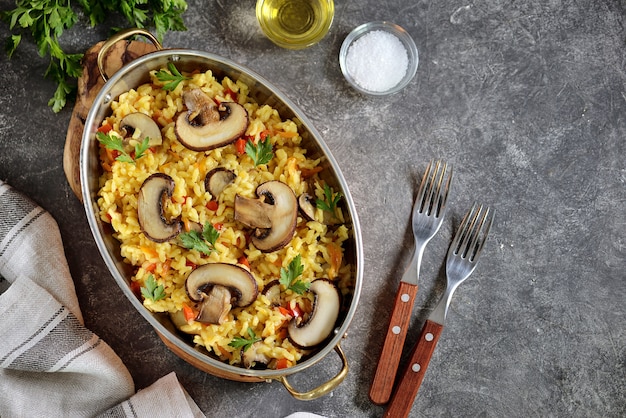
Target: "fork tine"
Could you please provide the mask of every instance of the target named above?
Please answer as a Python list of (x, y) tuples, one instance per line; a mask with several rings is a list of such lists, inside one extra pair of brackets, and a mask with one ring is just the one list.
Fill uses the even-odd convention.
[(422, 179), (416, 200), (419, 201), (419, 213), (425, 212), (429, 217), (434, 213), (435, 217), (440, 217), (443, 212), (449, 191), (452, 178), (452, 167), (448, 168), (448, 164), (441, 160), (431, 160), (426, 170)]
[(416, 198), (416, 202), (419, 202), (419, 208), (418, 212), (422, 213), (424, 211), (424, 207), (427, 200), (425, 197), (430, 188), (431, 184), (431, 170), (433, 166), (434, 160), (431, 160), (428, 165), (426, 170), (423, 175), (418, 192), (418, 194)]
[(443, 169), (439, 178), (437, 193), (436, 210), (435, 216), (439, 217), (443, 214), (447, 200), (453, 175), (453, 171), (451, 166), (444, 162), (443, 165)]
[(470, 262), (474, 262), (479, 255), (484, 245), (493, 221), (493, 211), (486, 207), (474, 203), (471, 209), (466, 215), (461, 223), (458, 232), (455, 236), (451, 248), (452, 254), (461, 256), (461, 258), (467, 258)]

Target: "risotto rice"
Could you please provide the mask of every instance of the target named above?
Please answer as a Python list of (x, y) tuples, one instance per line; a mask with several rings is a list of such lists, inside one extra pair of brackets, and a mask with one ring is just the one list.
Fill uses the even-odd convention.
[[(121, 254), (125, 261), (133, 266), (132, 288), (139, 297), (149, 278), (164, 288), (165, 297), (156, 301), (143, 297), (143, 305), (152, 312), (167, 312), (181, 331), (190, 335), (195, 345), (203, 347), (213, 356), (232, 365), (241, 365), (241, 349), (230, 344), (238, 337), (249, 338), (251, 334), (262, 340), (257, 352), (270, 359), (266, 367), (277, 368), (293, 366), (310, 351), (293, 345), (287, 334), (287, 324), (295, 316), (309, 314), (312, 308), (313, 295), (309, 292), (301, 294), (282, 288), (279, 307), (262, 294), (265, 287), (280, 277), (281, 269), (287, 269), (290, 262), (300, 254), (303, 271), (300, 280), (308, 282), (321, 278), (332, 280), (344, 296), (349, 294), (354, 285), (353, 271), (343, 260), (343, 246), (352, 232), (345, 226), (340, 206), (333, 214), (340, 222), (331, 226), (319, 221), (325, 214), (318, 208), (313, 222), (299, 215), (295, 235), (288, 245), (274, 252), (264, 253), (255, 248), (249, 238), (250, 231), (234, 219), (234, 200), (236, 194), (253, 198), (258, 185), (275, 179), (287, 184), (297, 196), (307, 193), (324, 200), (324, 182), (318, 177), (322, 160), (307, 158), (307, 150), (301, 146), (302, 139), (294, 121), (282, 119), (277, 110), (267, 105), (256, 103), (248, 96), (249, 86), (226, 77), (218, 81), (210, 71), (192, 73), (172, 91), (165, 90), (152, 70), (150, 82), (122, 94), (111, 105), (112, 113), (103, 122), (99, 130), (121, 138), (124, 134), (119, 122), (128, 114), (138, 112), (148, 115), (160, 126), (163, 140), (162, 144), (151, 148), (133, 163), (116, 161), (116, 153), (101, 144), (100, 156), (103, 172), (97, 201), (102, 221), (112, 225), (114, 237), (121, 243)], [(177, 140), (174, 125), (176, 115), (186, 110), (182, 97), (183, 90), (199, 88), (217, 102), (237, 102), (246, 108), (250, 121), (243, 139), (257, 143), (268, 136), (272, 145), (273, 157), (269, 163), (256, 166), (251, 158), (234, 144), (208, 151), (197, 152), (186, 148)], [(195, 308), (185, 289), (186, 278), (193, 269), (201, 265), (218, 262), (236, 264), (249, 270), (257, 282), (259, 293), (255, 301), (247, 307), (232, 309), (222, 324), (206, 324), (194, 320)], [(173, 193), (164, 206), (165, 218), (181, 218), (185, 231), (195, 224), (211, 223), (220, 234), (210, 255), (179, 246), (174, 239), (160, 244), (148, 239), (141, 229), (137, 212), (138, 194), (144, 180), (154, 173), (162, 173), (171, 177), (175, 184)], [(204, 179), (207, 173), (218, 166), (236, 173), (235, 180), (216, 197), (205, 190)], [(132, 147), (141, 133), (136, 131), (127, 146)]]

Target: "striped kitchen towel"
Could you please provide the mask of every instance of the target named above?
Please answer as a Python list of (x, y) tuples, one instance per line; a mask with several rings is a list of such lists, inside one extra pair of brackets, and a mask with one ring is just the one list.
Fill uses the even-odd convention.
[(123, 417), (199, 417), (204, 415), (180, 385), (174, 373), (165, 376), (149, 387), (136, 393), (132, 378), (121, 360), (105, 342), (85, 327), (73, 283), (65, 257), (60, 234), (56, 222), (48, 212), (0, 180), (0, 416), (4, 418), (21, 417), (89, 417), (100, 416)]

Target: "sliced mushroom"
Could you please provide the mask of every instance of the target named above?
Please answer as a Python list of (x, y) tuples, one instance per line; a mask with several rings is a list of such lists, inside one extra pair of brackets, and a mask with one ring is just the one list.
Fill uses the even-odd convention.
[(210, 263), (198, 267), (189, 274), (186, 280), (186, 290), (191, 300), (200, 304), (200, 310), (196, 320), (200, 322), (217, 323), (229, 312), (232, 306), (243, 307), (250, 305), (257, 298), (258, 290), (256, 281), (249, 271), (234, 264), (220, 263)]
[(258, 352), (258, 349), (264, 344), (260, 341), (257, 341), (250, 346), (246, 349), (242, 348), (241, 351), (241, 356), (243, 363), (244, 367), (249, 368), (253, 367), (259, 363), (267, 365), (270, 360), (270, 358), (266, 355)]
[(278, 181), (270, 181), (257, 186), (256, 193), (259, 199), (252, 199), (238, 195), (235, 196), (234, 213), (235, 219), (247, 226), (255, 229), (251, 239), (256, 248), (263, 252), (270, 252), (280, 249), (289, 243), (293, 237), (296, 225), (298, 208), (297, 200), (291, 188), (285, 183)]
[(335, 214), (326, 210), (322, 211), (322, 215), (321, 220), (316, 218), (316, 208), (317, 210), (316, 199), (308, 193), (304, 193), (298, 197), (298, 203), (300, 212), (307, 221), (318, 221), (326, 225), (332, 226), (333, 225), (341, 224), (341, 222), (335, 215)]
[(137, 206), (139, 223), (144, 234), (153, 241), (158, 242), (164, 242), (174, 237), (180, 232), (181, 228), (180, 217), (169, 221), (165, 219), (164, 210), (164, 205), (165, 199), (171, 198), (175, 184), (173, 179), (168, 175), (161, 173), (157, 173), (148, 177), (142, 185), (139, 192)]
[(141, 142), (146, 138), (149, 138), (148, 145), (153, 146), (162, 145), (162, 136), (160, 128), (154, 120), (146, 114), (139, 112), (134, 113), (131, 113), (124, 117), (120, 122), (120, 127), (124, 132), (124, 136), (131, 135), (131, 137), (136, 130), (140, 130), (140, 134), (137, 140)]
[(299, 205), (300, 211), (304, 218), (308, 221), (315, 221), (315, 216), (316, 208), (315, 199), (311, 195), (307, 193), (303, 193), (298, 199), (298, 203)]
[(234, 141), (246, 132), (248, 124), (248, 115), (246, 110), (243, 106), (233, 102), (225, 102), (218, 105), (200, 89), (194, 89), (183, 92), (183, 99), (189, 111), (178, 114), (175, 125), (175, 130), (178, 140), (186, 147), (195, 151), (204, 151), (224, 146)]
[(273, 280), (264, 287), (262, 294), (267, 297), (270, 302), (271, 306), (280, 306), (280, 292), (281, 294), (280, 284), (279, 280)]
[(232, 297), (231, 292), (228, 288), (220, 285), (214, 285), (206, 295), (201, 303), (199, 312), (196, 319), (199, 322), (215, 324), (222, 324), (226, 319), (232, 307), (231, 301)]
[(307, 320), (300, 323), (294, 318), (290, 322), (288, 326), (288, 332), (290, 340), (296, 345), (303, 348), (313, 347), (321, 343), (330, 335), (334, 328), (340, 311), (340, 296), (336, 287), (330, 280), (324, 279), (317, 279), (311, 283), (309, 290), (315, 294), (313, 309)]
[(211, 195), (214, 199), (221, 194), (224, 189), (235, 180), (236, 174), (232, 171), (226, 169), (222, 167), (217, 167), (208, 172), (205, 178), (205, 188)]

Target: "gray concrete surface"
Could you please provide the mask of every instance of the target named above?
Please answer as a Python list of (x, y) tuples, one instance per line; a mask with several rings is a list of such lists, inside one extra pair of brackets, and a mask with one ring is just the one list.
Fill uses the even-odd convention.
[[(192, 1), (185, 17), (189, 31), (166, 35), (164, 45), (210, 51), (249, 67), (280, 87), (313, 120), (341, 166), (360, 215), (365, 247), (365, 277), (359, 308), (343, 345), (352, 367), (347, 378), (333, 393), (317, 401), (294, 401), (280, 383), (236, 383), (200, 372), (170, 353), (118, 289), (97, 252), (82, 209), (67, 185), (62, 171), (62, 154), (70, 108), (54, 115), (46, 104), (55, 86), (41, 77), (48, 63), (38, 57), (34, 45), (24, 45), (10, 61), (0, 53), (0, 178), (33, 198), (52, 213), (60, 225), (66, 251), (87, 325), (117, 351), (141, 389), (172, 370), (208, 417), (283, 417), (295, 411), (308, 411), (331, 417), (379, 417), (384, 409), (372, 404), (367, 396), (395, 292), (412, 246), (408, 220), (418, 180), (431, 158), (442, 157), (454, 164), (456, 172), (447, 220), (426, 251), (409, 343), (413, 343), (423, 322), (443, 289), (443, 260), (453, 230), (474, 199), (492, 206), (498, 212), (495, 225), (476, 272), (455, 294), (448, 322), (412, 411), (412, 417), (622, 417), (626, 415), (626, 241), (626, 149), (625, 1), (621, 0), (441, 1), (337, 1), (335, 20), (329, 35), (318, 45), (299, 51), (280, 50), (263, 37), (254, 18), (254, 2)], [(402, 26), (415, 38), (421, 58), (417, 76), (405, 90), (393, 96), (374, 99), (356, 94), (342, 79), (337, 57), (342, 41), (352, 28), (371, 20), (389, 20)], [(336, 370), (339, 362), (332, 353), (322, 363), (292, 378), (294, 386), (304, 388)], [(79, 51), (106, 37), (109, 33), (79, 25), (64, 42)], [(2, 23), (0, 37), (4, 39), (10, 31)], [(3, 11), (13, 3), (1, 1)]]

